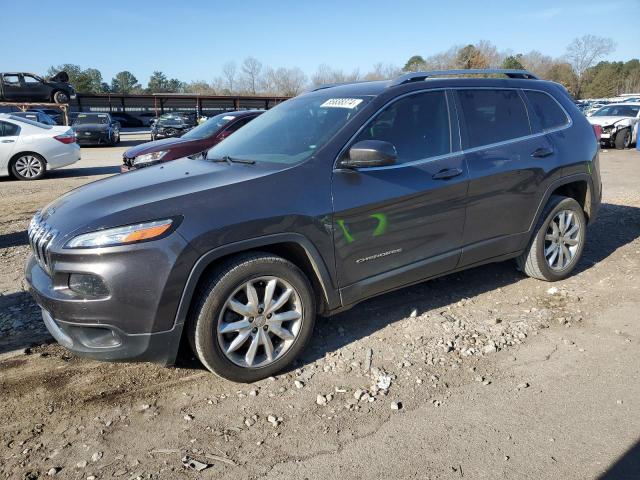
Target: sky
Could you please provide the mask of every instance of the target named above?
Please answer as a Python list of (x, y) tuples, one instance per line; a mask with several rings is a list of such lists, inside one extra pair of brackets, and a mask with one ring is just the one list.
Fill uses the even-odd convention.
[(499, 49), (522, 53), (534, 50), (553, 56), (561, 56), (572, 39), (588, 34), (612, 38), (618, 47), (607, 59), (620, 61), (640, 56), (640, 0), (438, 0), (365, 0), (280, 1), (238, 0), (154, 0), (109, 0), (104, 2), (65, 0), (63, 9), (54, 15), (54, 2), (42, 0), (0, 0), (0, 30), (3, 39), (0, 51), (0, 71), (27, 71), (42, 74), (52, 65), (71, 63), (99, 69), (107, 83), (120, 70), (130, 70), (144, 85), (154, 69), (183, 81), (202, 80), (210, 81), (219, 74), (225, 61), (236, 61), (239, 65), (246, 56), (255, 56), (267, 67), (299, 67), (309, 76), (323, 63), (348, 72), (358, 69), (363, 74), (378, 62), (402, 66), (411, 55), (418, 54), (426, 57), (452, 47), (489, 39)]

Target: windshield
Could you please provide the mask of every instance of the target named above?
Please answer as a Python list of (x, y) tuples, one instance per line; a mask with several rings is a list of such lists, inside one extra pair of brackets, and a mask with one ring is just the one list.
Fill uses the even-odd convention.
[(361, 109), (370, 101), (369, 97), (336, 98), (327, 93), (323, 95), (317, 94), (305, 95), (286, 101), (264, 113), (210, 150), (207, 159), (220, 159), (227, 156), (239, 160), (249, 160), (291, 164), (302, 162), (312, 156), (315, 151), (321, 147)]
[(73, 125), (86, 124), (109, 124), (109, 117), (105, 114), (79, 114), (75, 120), (74, 119)]
[(182, 138), (195, 140), (207, 138), (215, 134), (219, 129), (232, 120), (236, 118), (235, 116), (223, 114), (219, 114), (211, 118), (182, 136)]
[(632, 117), (636, 117), (640, 110), (640, 106), (630, 105), (609, 105), (611, 106), (606, 106), (595, 112), (592, 116), (611, 116)]

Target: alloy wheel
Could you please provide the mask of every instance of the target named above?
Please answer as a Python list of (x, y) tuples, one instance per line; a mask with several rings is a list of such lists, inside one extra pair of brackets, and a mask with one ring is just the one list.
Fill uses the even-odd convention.
[(32, 155), (25, 155), (20, 157), (16, 160), (15, 167), (15, 171), (21, 176), (25, 178), (34, 178), (39, 176), (42, 172), (44, 167), (40, 159)]
[(235, 364), (245, 368), (257, 368), (266, 366), (276, 361), (284, 355), (294, 343), (302, 328), (303, 308), (300, 295), (291, 284), (281, 278), (273, 276), (265, 276), (250, 280), (239, 287), (228, 297), (221, 311), (217, 324), (217, 338), (224, 355)]
[(581, 226), (574, 212), (570, 210), (562, 210), (557, 213), (549, 224), (545, 238), (544, 249), (544, 253), (547, 263), (552, 270), (559, 271), (563, 270), (571, 264), (578, 250), (581, 239)]

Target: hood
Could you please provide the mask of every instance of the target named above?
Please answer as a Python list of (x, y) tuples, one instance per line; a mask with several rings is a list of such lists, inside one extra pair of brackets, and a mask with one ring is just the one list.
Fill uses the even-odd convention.
[(96, 132), (100, 132), (108, 130), (110, 127), (106, 124), (101, 124), (95, 123), (97, 124), (86, 124), (72, 125), (71, 127), (74, 131), (79, 132), (89, 132), (87, 131)]
[(592, 125), (609, 126), (621, 121), (629, 120), (631, 117), (609, 116), (598, 116), (596, 117), (592, 116), (587, 118)]
[(49, 79), (50, 82), (59, 83), (68, 83), (69, 81), (69, 76), (66, 71), (61, 71)]
[(42, 218), (51, 227), (59, 231), (56, 247), (61, 246), (75, 235), (100, 229), (164, 218), (189, 215), (183, 205), (188, 204), (195, 209), (200, 202), (203, 206), (211, 203), (222, 204), (230, 197), (228, 190), (240, 188), (246, 192), (246, 183), (285, 169), (286, 166), (266, 162), (249, 165), (220, 163), (184, 158), (178, 160), (107, 178), (78, 188), (69, 192), (51, 203), (42, 210)]
[(192, 142), (195, 140), (184, 139), (177, 137), (173, 137), (144, 143), (133, 147), (124, 152), (124, 156), (127, 158), (133, 158), (140, 155), (169, 149), (187, 143)]

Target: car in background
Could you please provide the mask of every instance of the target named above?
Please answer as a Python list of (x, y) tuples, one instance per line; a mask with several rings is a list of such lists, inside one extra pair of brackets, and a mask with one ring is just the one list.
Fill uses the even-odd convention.
[(11, 114), (0, 114), (0, 176), (10, 175), (20, 180), (36, 180), (42, 178), (48, 170), (59, 168), (79, 161), (81, 156), (74, 132), (68, 127), (47, 125)]
[(121, 125), (121, 127), (132, 128), (139, 127), (143, 127), (144, 125), (143, 121), (139, 119), (128, 113), (122, 112), (109, 112), (113, 120), (118, 121)]
[(23, 112), (17, 112), (12, 115), (23, 118), (26, 118), (30, 120), (48, 125), (57, 125), (57, 123), (48, 115), (44, 113), (40, 112), (34, 112), (27, 111)]
[(640, 121), (640, 102), (632, 103), (620, 103), (607, 105), (599, 109), (590, 115), (588, 119), (591, 124), (600, 126), (601, 130), (600, 142), (604, 146), (612, 145), (617, 149), (621, 149), (630, 148), (632, 144), (637, 143), (637, 130), (635, 127)]
[[(49, 116), (55, 121), (57, 125), (64, 125), (64, 116), (62, 111), (52, 108), (31, 108), (25, 111), (30, 112), (40, 112)], [(69, 118), (69, 119), (71, 123), (71, 118)]]
[(96, 145), (105, 144), (113, 146), (120, 142), (120, 124), (116, 121), (107, 113), (85, 113), (83, 112), (78, 114), (72, 125), (78, 141), (79, 145)]
[(185, 133), (197, 125), (197, 119), (195, 114), (192, 115), (180, 112), (173, 112), (161, 115), (152, 125), (151, 132), (151, 139), (154, 140), (173, 137), (178, 137)]
[(46, 80), (32, 73), (16, 72), (9, 72), (7, 73), (0, 73), (0, 100), (14, 102), (50, 102), (62, 104), (66, 104), (72, 99), (76, 98), (76, 93), (73, 87), (69, 83), (69, 78), (67, 72), (61, 72), (50, 79)]
[(123, 164), (120, 171), (126, 172), (159, 163), (173, 160), (206, 152), (210, 148), (229, 136), (264, 112), (263, 110), (250, 110), (224, 113), (213, 117), (178, 138), (168, 138), (145, 143), (128, 149), (123, 155)]

